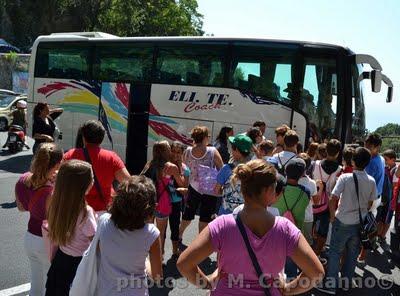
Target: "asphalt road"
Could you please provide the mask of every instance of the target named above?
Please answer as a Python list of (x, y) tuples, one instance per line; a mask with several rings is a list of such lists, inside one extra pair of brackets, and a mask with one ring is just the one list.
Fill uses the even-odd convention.
[[(20, 174), (28, 170), (33, 153), (24, 149), (24, 151), (11, 156), (6, 150), (0, 151), (0, 258), (0, 296), (11, 295), (26, 295), (27, 292), (18, 294), (6, 293), (3, 290), (29, 283), (30, 271), (29, 263), (23, 247), (23, 238), (27, 228), (28, 214), (18, 212), (14, 200), (14, 186)], [(365, 266), (357, 266), (356, 275), (363, 279), (365, 287), (361, 289), (355, 289), (347, 293), (342, 292), (338, 295), (387, 295), (400, 296), (400, 268), (390, 261), (390, 255), (379, 248), (377, 252), (368, 254)], [(206, 292), (187, 284), (176, 269), (174, 261), (170, 259), (171, 255), (171, 244), (167, 239), (166, 247), (164, 275), (171, 278), (166, 287), (150, 289), (150, 295), (183, 295), (187, 296), (196, 295), (207, 295)], [(194, 238), (197, 233), (197, 223), (194, 222), (187, 230), (184, 237), (184, 244), (189, 244)], [(216, 266), (214, 254), (210, 260), (206, 260), (201, 266), (207, 273), (211, 273)], [(1, 147), (6, 140), (6, 133), (1, 132), (0, 137)], [(312, 291), (309, 295), (321, 295), (317, 292)], [(386, 286), (391, 286), (391, 289), (382, 289)], [(273, 256), (273, 254), (266, 254), (266, 256)], [(31, 147), (32, 141), (28, 140)]]

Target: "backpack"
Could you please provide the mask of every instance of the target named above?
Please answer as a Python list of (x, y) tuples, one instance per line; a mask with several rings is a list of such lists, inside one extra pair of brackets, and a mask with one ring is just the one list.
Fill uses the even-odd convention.
[(297, 155), (294, 155), (291, 157), (283, 164), (281, 159), (278, 153), (278, 163), (276, 168), (279, 174), (283, 175), (282, 176), (286, 177), (285, 166), (286, 168), (286, 166), (290, 161), (291, 160), (297, 157)]
[[(317, 203), (313, 203), (313, 213), (316, 214), (322, 213), (328, 210), (329, 195), (327, 191), (327, 184), (329, 181), (332, 175), (333, 175), (337, 172), (333, 172), (328, 178), (325, 182), (324, 180), (321, 180), (323, 184), (323, 190), (320, 199), (321, 200)], [(318, 168), (320, 173), (321, 179), (322, 179), (322, 166), (320, 161), (318, 164)]]
[(390, 203), (392, 198), (393, 191), (392, 188), (392, 183), (390, 179), (390, 177), (386, 172), (384, 175), (384, 179), (382, 195), (381, 201), (383, 205), (386, 205)]
[[(223, 208), (233, 212), (234, 209), (238, 206), (244, 203), (240, 188), (241, 187), (239, 184), (233, 185), (230, 180), (230, 177), (223, 186), (222, 193), (222, 204)], [(228, 164), (232, 171), (235, 167), (234, 163), (230, 163)]]
[(172, 211), (171, 194), (170, 183), (166, 182), (162, 179), (157, 181), (157, 171), (155, 167), (150, 165), (147, 169), (145, 168), (141, 174), (151, 179), (153, 182), (156, 189), (156, 211), (163, 215), (170, 215)]
[(292, 207), (293, 208), (289, 208), (289, 207), (286, 200), (285, 193), (283, 193), (283, 197), (286, 207), (286, 211), (281, 215), (290, 221), (295, 225), (297, 226), (296, 220), (292, 212), (295, 207), (299, 201), (302, 195), (303, 195), (303, 191), (301, 190), (299, 195), (296, 201)]

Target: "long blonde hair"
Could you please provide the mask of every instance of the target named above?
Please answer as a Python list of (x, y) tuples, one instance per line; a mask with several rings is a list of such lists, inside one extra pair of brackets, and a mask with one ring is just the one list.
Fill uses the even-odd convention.
[(71, 160), (62, 164), (57, 176), (54, 192), (50, 202), (48, 213), (49, 233), (49, 237), (51, 241), (61, 246), (68, 244), (73, 237), (76, 224), (82, 222), (78, 220), (79, 216), (83, 211), (84, 215), (83, 218), (85, 218), (87, 213), (86, 208), (85, 194), (93, 180), (92, 166), (86, 162), (78, 160)]
[(28, 185), (33, 187), (38, 188), (46, 184), (48, 180), (48, 172), (52, 169), (58, 164), (60, 163), (63, 157), (63, 153), (62, 149), (53, 143), (43, 143), (36, 152), (32, 161), (30, 170), (32, 174), (28, 181)]

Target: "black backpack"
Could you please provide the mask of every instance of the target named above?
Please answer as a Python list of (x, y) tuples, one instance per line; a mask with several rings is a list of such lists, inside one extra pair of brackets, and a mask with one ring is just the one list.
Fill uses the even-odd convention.
[(276, 166), (276, 168), (279, 174), (280, 174), (285, 177), (286, 177), (285, 166), (286, 168), (286, 166), (290, 161), (291, 160), (297, 157), (297, 155), (294, 155), (288, 159), (285, 163), (282, 163), (282, 161), (278, 153), (278, 162)]

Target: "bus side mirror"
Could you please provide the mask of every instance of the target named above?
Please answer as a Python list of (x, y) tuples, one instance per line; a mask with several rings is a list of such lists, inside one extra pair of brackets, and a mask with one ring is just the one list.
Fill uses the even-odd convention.
[(388, 87), (388, 91), (386, 101), (388, 103), (392, 102), (393, 96), (393, 87)]
[(370, 73), (371, 87), (372, 91), (376, 93), (381, 92), (382, 74), (380, 70), (372, 70)]

